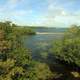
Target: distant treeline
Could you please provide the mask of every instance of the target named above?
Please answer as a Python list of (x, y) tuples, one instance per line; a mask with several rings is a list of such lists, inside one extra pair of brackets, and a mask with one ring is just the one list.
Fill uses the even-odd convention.
[(14, 30), (18, 32), (20, 33), (18, 34), (27, 35), (33, 35), (37, 33), (32, 29), (28, 27), (22, 27), (24, 26), (20, 27), (15, 27)]

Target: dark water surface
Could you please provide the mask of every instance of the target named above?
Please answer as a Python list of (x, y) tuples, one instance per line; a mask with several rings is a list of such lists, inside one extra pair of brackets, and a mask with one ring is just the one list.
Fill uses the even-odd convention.
[[(33, 59), (37, 59), (38, 57), (38, 60), (40, 56), (44, 57), (42, 56), (47, 56), (49, 53), (49, 47), (53, 46), (52, 45), (52, 42), (56, 40), (61, 39), (63, 36), (63, 34), (59, 34), (64, 32), (67, 30), (64, 28), (44, 28), (38, 27), (40, 28), (36, 28), (32, 29), (37, 33), (37, 32), (42, 33), (48, 33), (46, 34), (39, 34), (33, 35), (25, 36), (24, 43), (25, 47), (29, 48), (30, 50), (31, 48), (32, 54)], [(47, 34), (49, 33), (57, 33), (55, 34)]]
[(34, 59), (34, 60), (46, 63), (54, 69), (59, 72), (64, 72), (66, 70), (64, 65), (60, 64), (55, 58), (53, 55), (53, 54), (50, 53), (50, 49), (52, 46), (54, 41), (61, 39), (63, 36), (62, 34), (35, 34), (37, 35), (25, 36), (24, 43), (25, 47), (29, 48), (32, 52), (32, 59)]
[[(63, 36), (60, 34), (35, 34), (37, 35), (27, 36), (25, 38), (25, 42), (24, 40), (25, 44), (24, 44), (27, 48), (31, 49), (32, 53), (32, 56), (34, 59), (39, 58), (40, 55), (44, 55), (46, 56), (48, 52), (49, 47), (51, 47), (53, 42), (54, 41), (59, 39)], [(42, 52), (47, 52), (45, 53)], [(43, 57), (44, 56), (42, 56), (42, 57)]]
[[(55, 56), (54, 58), (53, 54), (50, 53), (50, 49), (52, 46), (54, 41), (61, 39), (63, 36), (62, 34), (35, 34), (37, 35), (25, 36), (25, 37), (24, 41), (25, 39), (24, 43), (25, 47), (29, 48), (32, 52), (32, 59), (39, 61), (45, 62), (50, 64), (51, 65), (55, 65), (56, 69), (57, 67), (57, 66), (60, 68), (60, 71), (63, 71), (61, 70), (60, 66), (61, 67), (63, 66), (59, 64), (59, 65), (56, 64), (58, 64), (56, 60), (55, 61)], [(62, 68), (62, 69), (63, 69), (64, 68)]]
[[(63, 34), (59, 34), (61, 32), (56, 31), (58, 32), (58, 34), (38, 34), (29, 36), (25, 36), (24, 43), (25, 47), (29, 48), (32, 52), (32, 59), (39, 61), (41, 61), (47, 63), (51, 69), (51, 71), (55, 72), (53, 71), (60, 73), (64, 74), (63, 75), (62, 79), (58, 79), (61, 80), (68, 80), (68, 79), (72, 80), (72, 79), (68, 72), (69, 72), (69, 68), (65, 65), (57, 61), (53, 55), (53, 54), (50, 53), (50, 49), (52, 46), (54, 41), (61, 39), (63, 36)], [(45, 30), (45, 32), (49, 32), (50, 33), (50, 31)], [(52, 33), (52, 29), (51, 28), (51, 33)], [(41, 29), (41, 33), (43, 32)], [(53, 33), (55, 33), (54, 30)], [(40, 30), (39, 31), (40, 33)], [(63, 30), (62, 31), (63, 33)]]

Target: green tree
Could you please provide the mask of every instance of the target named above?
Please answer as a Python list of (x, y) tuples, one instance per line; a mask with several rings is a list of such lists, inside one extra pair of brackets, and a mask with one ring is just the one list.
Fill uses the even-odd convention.
[(28, 66), (30, 59), (31, 61), (30, 53), (28, 49), (25, 49), (21, 43), (21, 39), (19, 34), (16, 30), (17, 33), (15, 33), (14, 28), (11, 24), (10, 22), (0, 22), (0, 80), (21, 80), (19, 79), (24, 77), (25, 79), (24, 73), (25, 75), (26, 69), (25, 71), (24, 67), (27, 63)]
[(43, 63), (33, 61), (31, 57), (31, 53), (28, 49), (24, 47), (21, 40), (22, 38), (21, 36), (25, 35), (24, 33), (28, 34), (26, 35), (33, 34), (33, 31), (30, 29), (21, 28), (18, 26), (14, 24), (13, 26), (12, 23), (8, 21), (6, 22), (0, 22), (0, 80), (50, 80), (50, 79), (52, 76), (53, 75), (48, 66), (49, 65), (47, 65)]
[(68, 33), (64, 35), (64, 38), (59, 41), (56, 41), (52, 49), (52, 51), (56, 57), (57, 58), (62, 61), (64, 61), (69, 64), (74, 64), (80, 67), (80, 27), (79, 26), (76, 26), (69, 28), (70, 29), (66, 32)]

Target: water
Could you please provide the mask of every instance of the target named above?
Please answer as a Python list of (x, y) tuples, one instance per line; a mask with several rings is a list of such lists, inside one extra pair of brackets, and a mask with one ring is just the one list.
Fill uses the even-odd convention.
[[(70, 78), (70, 75), (68, 73), (69, 69), (66, 67), (67, 66), (63, 64), (56, 60), (56, 58), (51, 54), (49, 50), (52, 46), (53, 44), (52, 43), (57, 40), (61, 39), (63, 36), (63, 34), (59, 34), (61, 32), (58, 32), (62, 30), (58, 30), (56, 31), (58, 34), (40, 34), (25, 36), (24, 43), (25, 47), (29, 48), (32, 52), (32, 59), (36, 60), (37, 61), (41, 61), (47, 63), (51, 70), (51, 71), (55, 72), (54, 71), (58, 73), (63, 74), (63, 80), (65, 80), (66, 76), (68, 77), (66, 78)], [(44, 28), (45, 31), (44, 31), (41, 29), (37, 31), (38, 33), (38, 31), (42, 33), (46, 32), (46, 33), (50, 32), (48, 33), (52, 33), (53, 30), (53, 33), (55, 32), (54, 29), (51, 29), (51, 31), (48, 31), (48, 29), (45, 30)], [(64, 31), (63, 29), (62, 32)]]
[(41, 27), (43, 28), (39, 27), (36, 27), (38, 28), (34, 28), (32, 29), (36, 32), (53, 32), (51, 33), (55, 32), (53, 33), (57, 32), (58, 33), (63, 32), (67, 30), (67, 28), (49, 28)]
[[(24, 40), (25, 44), (24, 43), (25, 47), (29, 48), (32, 52), (32, 58), (35, 59), (40, 59), (40, 57), (47, 56), (49, 53), (49, 49), (52, 45), (52, 42), (56, 40), (61, 38), (62, 36), (63, 35), (58, 33), (60, 33), (61, 31), (61, 29), (57, 29), (55, 30), (54, 28), (50, 28), (46, 29), (48, 28), (41, 29), (43, 28), (39, 29), (41, 28), (37, 29), (39, 28), (35, 29), (35, 31), (41, 33), (45, 33), (46, 31), (47, 34), (38, 34), (34, 35), (28, 36), (25, 37), (25, 42)], [(57, 32), (58, 34), (49, 34), (47, 33), (54, 33)], [(64, 31), (62, 28), (62, 32)], [(52, 32), (52, 31), (53, 31), (54, 32)]]
[[(62, 34), (59, 34), (60, 29), (59, 32), (57, 29), (58, 34), (40, 34), (33, 35), (25, 36), (24, 43), (25, 47), (29, 48), (32, 52), (32, 59), (38, 61), (46, 63), (53, 68), (55, 68), (53, 69), (60, 72), (65, 71), (65, 67), (61, 64), (58, 63), (53, 55), (54, 54), (51, 54), (49, 49), (52, 47), (54, 41), (61, 39), (63, 36)], [(47, 30), (49, 29), (44, 30), (46, 31), (46, 33), (52, 33), (52, 29), (51, 28), (51, 32), (49, 31)], [(41, 29), (41, 33), (44, 33), (42, 31)], [(53, 28), (53, 33), (54, 33), (54, 29)]]

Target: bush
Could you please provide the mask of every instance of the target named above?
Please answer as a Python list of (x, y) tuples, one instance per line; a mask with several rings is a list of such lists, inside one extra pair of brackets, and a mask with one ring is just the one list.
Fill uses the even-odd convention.
[(64, 36), (64, 38), (62, 40), (58, 41), (56, 41), (52, 49), (53, 52), (56, 57), (57, 58), (62, 61), (64, 61), (69, 64), (75, 64), (80, 67), (80, 36), (79, 32), (80, 34), (80, 30), (79, 26), (75, 27), (77, 26), (73, 27), (71, 27)]

